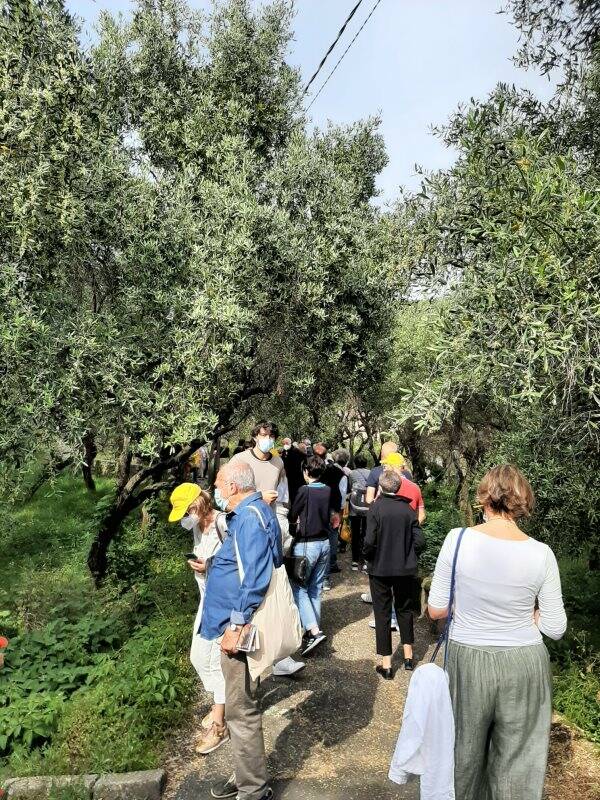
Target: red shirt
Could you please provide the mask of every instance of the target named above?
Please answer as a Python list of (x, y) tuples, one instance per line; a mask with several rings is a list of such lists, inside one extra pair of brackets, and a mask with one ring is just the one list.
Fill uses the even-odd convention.
[(421, 491), (418, 485), (404, 477), (402, 479), (401, 485), (397, 493), (397, 495), (409, 500), (409, 505), (415, 512), (419, 509), (424, 509), (424, 503)]

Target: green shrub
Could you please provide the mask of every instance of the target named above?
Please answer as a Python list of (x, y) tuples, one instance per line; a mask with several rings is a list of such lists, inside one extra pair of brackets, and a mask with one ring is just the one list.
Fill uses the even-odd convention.
[(0, 628), (10, 639), (5, 669), (0, 672), (0, 713), (3, 721), (0, 742), (0, 776), (140, 769), (158, 766), (167, 729), (187, 716), (192, 690), (198, 685), (188, 657), (192, 621), (197, 602), (197, 588), (182, 555), (190, 548), (188, 532), (164, 521), (166, 505), (158, 501), (145, 528), (135, 516), (128, 520), (112, 557), (112, 573), (101, 591), (93, 587), (85, 564), (89, 537), (97, 512), (97, 499), (69, 475), (60, 476), (50, 488), (44, 487), (23, 508), (10, 510), (0, 524), (0, 583), (8, 587), (0, 593)]
[(454, 505), (453, 496), (453, 488), (445, 484), (430, 483), (425, 485), (423, 493), (427, 516), (423, 528), (427, 545), (426, 549), (419, 557), (419, 565), (421, 573), (425, 575), (433, 573), (438, 555), (446, 536), (450, 530), (461, 525), (460, 514)]
[(588, 662), (584, 670), (575, 665), (563, 670), (558, 671), (554, 678), (554, 705), (555, 709), (580, 728), (587, 738), (600, 744), (600, 661), (595, 659)]

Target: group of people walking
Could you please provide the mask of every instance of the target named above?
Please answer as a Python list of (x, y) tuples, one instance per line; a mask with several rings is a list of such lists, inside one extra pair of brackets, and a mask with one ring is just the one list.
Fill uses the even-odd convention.
[[(368, 572), (370, 591), (361, 598), (373, 604), (378, 674), (385, 680), (393, 680), (391, 627), (399, 628), (406, 671), (414, 670), (414, 612), (419, 608), (418, 555), (427, 544), (421, 527), (425, 518), (423, 498), (394, 442), (384, 443), (379, 464), (371, 470), (358, 458), (350, 470), (348, 453), (342, 449), (329, 454), (325, 444), (284, 440), (280, 451), (275, 450), (279, 430), (273, 422), (260, 421), (252, 431), (252, 446), (235, 454), (216, 476), (213, 498), (196, 483), (181, 483), (171, 495), (170, 521), (179, 521), (195, 538), (188, 562), (197, 580), (201, 598), (193, 629), (191, 660), (214, 704), (203, 720), (196, 752), (207, 755), (231, 739), (234, 774), (211, 789), (214, 798), (238, 797), (242, 800), (267, 800), (271, 798), (260, 715), (246, 653), (240, 643), (269, 588), (273, 571), (285, 562), (303, 630), (302, 657), (317, 649), (327, 638), (321, 624), (321, 601), (333, 574), (341, 570), (337, 558), (343, 509), (347, 506), (352, 548), (352, 570)], [(559, 639), (566, 626), (556, 560), (548, 547), (522, 534), (515, 521), (531, 512), (534, 497), (528, 483), (515, 467), (503, 467), (485, 477), (478, 495), (488, 521), (464, 533), (456, 582), (454, 617), (450, 638), (448, 668), (456, 726), (455, 759), (456, 797), (462, 800), (541, 798), (537, 781), (524, 781), (524, 774), (544, 777), (551, 705), (548, 659), (539, 631)], [(449, 579), (457, 533), (451, 530), (440, 552), (429, 597), (430, 618), (442, 618), (448, 613)], [(272, 666), (273, 674), (288, 678), (303, 669), (306, 664), (289, 656)], [(302, 579), (294, 579), (297, 564), (302, 564)]]

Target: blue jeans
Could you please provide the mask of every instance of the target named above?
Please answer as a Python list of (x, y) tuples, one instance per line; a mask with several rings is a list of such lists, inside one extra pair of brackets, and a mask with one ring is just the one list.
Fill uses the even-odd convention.
[(328, 540), (316, 540), (305, 542), (299, 542), (294, 545), (293, 556), (306, 556), (309, 562), (308, 569), (306, 587), (299, 586), (292, 581), (292, 588), (296, 604), (298, 608), (303, 628), (307, 630), (320, 625), (321, 607), (321, 593), (324, 580), (328, 572), (329, 566), (330, 545)]

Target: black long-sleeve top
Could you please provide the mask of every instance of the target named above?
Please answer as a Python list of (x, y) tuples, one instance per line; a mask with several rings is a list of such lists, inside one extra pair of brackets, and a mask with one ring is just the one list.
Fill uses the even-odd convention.
[(322, 483), (329, 487), (331, 491), (330, 498), (330, 509), (338, 514), (342, 509), (344, 497), (342, 498), (339, 486), (341, 479), (345, 476), (342, 470), (337, 464), (327, 464), (323, 472), (321, 479)]
[(295, 541), (322, 540), (328, 538), (330, 515), (330, 489), (321, 482), (314, 482), (308, 485), (301, 486), (297, 491), (291, 511), (290, 522), (298, 522), (295, 535)]
[(368, 574), (380, 577), (410, 575), (416, 575), (418, 570), (417, 559), (418, 553), (425, 549), (425, 539), (417, 519), (416, 513), (411, 509), (407, 500), (396, 495), (383, 494), (371, 505), (367, 517), (367, 529), (364, 543), (363, 552), (368, 562)]

